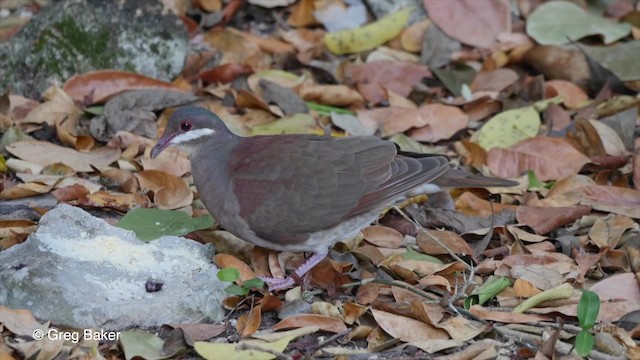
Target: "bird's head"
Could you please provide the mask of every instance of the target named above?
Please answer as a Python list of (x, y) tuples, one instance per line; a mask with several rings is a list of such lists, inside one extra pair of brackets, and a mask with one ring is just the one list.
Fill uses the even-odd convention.
[(157, 157), (164, 149), (170, 145), (177, 145), (189, 151), (195, 146), (218, 133), (227, 133), (229, 132), (220, 118), (213, 113), (205, 109), (196, 107), (184, 107), (177, 110), (171, 115), (164, 133), (150, 152), (151, 159)]

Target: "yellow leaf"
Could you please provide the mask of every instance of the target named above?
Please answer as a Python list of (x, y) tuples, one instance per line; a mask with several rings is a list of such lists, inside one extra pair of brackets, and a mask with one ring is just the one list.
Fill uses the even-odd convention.
[(494, 147), (506, 148), (523, 140), (533, 137), (537, 135), (540, 127), (540, 117), (534, 106), (521, 108), (507, 111), (497, 114), (492, 118), (482, 127), (478, 133), (478, 142), (484, 149), (488, 150)]
[(323, 41), (327, 48), (332, 52), (339, 55), (350, 53), (357, 53), (373, 49), (394, 38), (403, 29), (409, 18), (410, 14), (414, 11), (414, 7), (408, 7), (388, 15), (377, 21), (359, 28), (340, 31), (326, 34)]
[(195, 342), (194, 347), (200, 356), (208, 360), (220, 359), (231, 360), (270, 360), (275, 358), (276, 356), (270, 353), (256, 350), (236, 350), (240, 344), (245, 344), (259, 348), (273, 350), (279, 352), (284, 351), (290, 341), (297, 337), (295, 335), (291, 335), (270, 343), (260, 340), (248, 340), (237, 343), (219, 343)]

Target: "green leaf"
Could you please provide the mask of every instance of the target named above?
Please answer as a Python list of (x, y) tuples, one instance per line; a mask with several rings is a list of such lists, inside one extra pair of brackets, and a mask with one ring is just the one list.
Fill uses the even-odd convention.
[(217, 273), (217, 278), (222, 281), (227, 282), (232, 282), (236, 280), (240, 277), (240, 273), (238, 269), (234, 268), (222, 268), (224, 269), (220, 269)]
[(552, 1), (543, 4), (536, 8), (527, 19), (526, 29), (526, 33), (542, 45), (562, 45), (572, 41), (576, 41), (584, 37), (594, 35), (602, 35), (604, 39), (604, 43), (608, 45), (628, 35), (631, 30), (631, 25), (624, 23), (617, 23), (599, 16), (591, 15), (578, 6), (570, 2), (564, 1)]
[(485, 303), (492, 298), (511, 285), (511, 283), (509, 279), (505, 277), (499, 277), (497, 278), (493, 278), (476, 290), (464, 300), (464, 307), (468, 310), (472, 306), (477, 304), (481, 305)]
[(416, 251), (409, 247), (408, 246), (407, 250), (408, 251), (401, 256), (405, 260), (410, 260), (425, 261), (434, 263), (439, 264), (444, 264), (441, 260), (435, 257), (428, 255), (420, 253)]
[(248, 294), (249, 293), (249, 289), (235, 284), (232, 284), (225, 288), (226, 292), (232, 295), (244, 296)]
[(553, 186), (553, 182), (543, 182), (538, 179), (533, 170), (529, 170), (527, 171), (528, 183), (528, 190), (535, 189), (545, 189), (543, 188), (549, 189)]
[(242, 287), (249, 289), (253, 288), (257, 288), (258, 289), (263, 288), (265, 284), (264, 281), (258, 278), (252, 278), (254, 279), (250, 279), (242, 283)]
[(184, 212), (175, 210), (166, 210), (141, 208), (131, 210), (118, 222), (117, 226), (126, 229), (134, 231), (140, 240), (149, 241), (167, 235), (181, 236), (197, 230), (207, 229), (213, 226), (213, 218), (207, 215), (193, 218)]
[(470, 84), (473, 80), (477, 72), (472, 68), (468, 66), (460, 66), (459, 68), (451, 70), (443, 69), (433, 69), (431, 70), (443, 84), (454, 96), (458, 97), (462, 96), (463, 85)]
[(588, 356), (591, 352), (593, 348), (594, 344), (594, 338), (592, 334), (587, 330), (584, 329), (578, 333), (576, 337), (575, 343), (575, 347), (576, 351), (580, 356), (584, 357)]
[(102, 114), (104, 110), (104, 106), (92, 106), (84, 109), (84, 111), (90, 114), (95, 115), (100, 115)]
[(333, 113), (342, 114), (354, 115), (355, 113), (349, 110), (337, 107), (330, 106), (319, 104), (312, 102), (306, 102), (306, 103), (309, 108), (310, 109), (314, 110), (320, 114), (320, 115), (329, 116)]
[(579, 322), (581, 328), (585, 330), (591, 329), (594, 325), (598, 316), (600, 307), (600, 300), (598, 294), (592, 291), (584, 290), (579, 301), (577, 309), (577, 314)]
[(0, 157), (0, 172), (6, 172), (8, 169), (6, 165), (6, 160), (1, 154)]

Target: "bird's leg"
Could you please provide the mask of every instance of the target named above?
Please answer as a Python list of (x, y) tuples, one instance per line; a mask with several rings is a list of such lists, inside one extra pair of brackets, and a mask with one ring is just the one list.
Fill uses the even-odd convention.
[[(285, 278), (259, 277), (261, 279), (269, 286), (269, 290), (272, 291), (284, 289), (291, 287), (296, 284), (293, 275), (292, 275)], [(327, 255), (326, 251), (325, 253), (315, 253), (309, 258), (299, 267), (295, 271), (295, 275), (299, 278), (301, 278), (315, 266), (324, 259)]]

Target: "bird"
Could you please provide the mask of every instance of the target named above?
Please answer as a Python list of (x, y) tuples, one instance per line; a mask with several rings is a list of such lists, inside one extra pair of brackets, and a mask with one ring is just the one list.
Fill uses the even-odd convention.
[(217, 115), (201, 107), (189, 106), (178, 108), (170, 117), (164, 132), (150, 152), (151, 158), (155, 158), (169, 145), (175, 145), (188, 152), (194, 183), (201, 200), (208, 211), (225, 230), (244, 240), (261, 247), (277, 251), (308, 252), (313, 254), (292, 275), (285, 278), (261, 277), (272, 291), (290, 288), (310, 270), (327, 256), (329, 248), (339, 241), (357, 236), (361, 230), (377, 220), (382, 211), (416, 194), (435, 191), (438, 186), (473, 187), (514, 186), (517, 182), (471, 174), (463, 170), (452, 168), (446, 156), (402, 152), (393, 142), (374, 136), (356, 136), (334, 137), (326, 135), (290, 134), (242, 137), (231, 132)]

